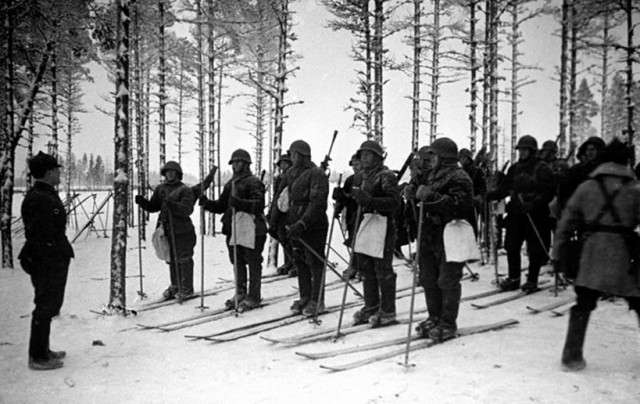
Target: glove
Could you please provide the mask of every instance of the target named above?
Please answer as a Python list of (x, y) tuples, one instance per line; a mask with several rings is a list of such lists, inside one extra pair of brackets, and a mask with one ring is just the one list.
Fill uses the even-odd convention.
[(336, 201), (341, 202), (345, 200), (346, 199), (346, 195), (343, 189), (344, 188), (337, 187), (333, 189), (332, 195), (332, 199)]
[(415, 194), (415, 188), (413, 185), (409, 184), (405, 186), (403, 190), (403, 195), (406, 201), (408, 201), (414, 198)]
[(365, 207), (368, 206), (371, 201), (372, 197), (369, 193), (360, 189), (354, 189), (353, 196), (358, 205)]
[(198, 204), (201, 206), (204, 206), (210, 200), (205, 196), (207, 195), (201, 195), (198, 200)]
[(230, 195), (228, 199), (228, 206), (232, 208), (238, 208), (240, 202), (238, 198), (232, 195)]
[(432, 191), (425, 185), (420, 185), (417, 190), (415, 195), (417, 199), (419, 199), (423, 201), (428, 201), (432, 199), (434, 199), (435, 194), (436, 193)]
[(136, 195), (134, 199), (135, 203), (138, 205), (143, 204), (146, 202), (146, 198), (141, 195)]
[(305, 228), (304, 222), (298, 221), (297, 222), (287, 228), (287, 236), (289, 239), (296, 240), (300, 238), (304, 232)]

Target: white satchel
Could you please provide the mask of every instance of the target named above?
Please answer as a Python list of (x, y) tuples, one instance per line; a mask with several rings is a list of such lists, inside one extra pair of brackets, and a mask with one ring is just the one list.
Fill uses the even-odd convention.
[(169, 243), (165, 234), (162, 226), (158, 226), (154, 231), (152, 237), (152, 244), (157, 257), (162, 260), (166, 262), (171, 262), (170, 253), (170, 248)]
[(383, 258), (387, 229), (387, 222), (388, 218), (379, 214), (365, 213), (363, 217), (362, 221), (358, 229), (354, 250), (355, 252), (375, 258)]
[(480, 254), (472, 227), (468, 221), (455, 219), (446, 224), (443, 235), (445, 252), (446, 262), (463, 262), (476, 261), (480, 259)]
[(240, 211), (236, 211), (235, 216), (235, 221), (232, 217), (232, 233), (229, 241), (229, 245), (239, 245), (251, 249), (255, 249), (255, 216), (246, 212)]

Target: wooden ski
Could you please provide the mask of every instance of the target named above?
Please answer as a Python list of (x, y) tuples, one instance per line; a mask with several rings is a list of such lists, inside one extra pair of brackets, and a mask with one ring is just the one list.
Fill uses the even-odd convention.
[(565, 305), (569, 303), (574, 301), (576, 299), (573, 297), (566, 297), (558, 300), (539, 307), (525, 306), (532, 314), (536, 314), (547, 311), (552, 310)]
[(485, 303), (472, 303), (471, 306), (477, 309), (484, 309), (492, 307), (516, 300), (541, 291), (546, 290), (552, 287), (554, 285), (547, 285), (539, 288), (539, 290), (535, 292), (531, 293), (521, 291), (513, 295)]

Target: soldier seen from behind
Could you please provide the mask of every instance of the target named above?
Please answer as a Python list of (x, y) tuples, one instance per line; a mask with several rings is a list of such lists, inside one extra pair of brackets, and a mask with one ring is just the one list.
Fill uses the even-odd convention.
[(577, 153), (580, 158), (580, 162), (569, 169), (566, 175), (566, 180), (562, 181), (559, 188), (558, 195), (559, 210), (561, 213), (569, 199), (578, 186), (587, 179), (589, 175), (602, 161), (602, 152), (605, 146), (605, 142), (599, 137), (594, 136), (587, 139), (579, 148)]
[[(204, 195), (200, 197), (199, 202), (207, 211), (222, 214), (222, 232), (226, 237), (226, 242), (231, 263), (235, 265), (236, 293), (224, 303), (229, 310), (236, 307), (240, 311), (246, 311), (259, 307), (261, 301), (262, 253), (266, 239), (267, 229), (263, 212), (265, 205), (265, 187), (258, 177), (252, 174), (250, 167), (252, 161), (248, 152), (243, 149), (237, 149), (232, 153), (229, 163), (232, 167), (233, 177), (225, 184), (219, 199), (211, 201)], [(234, 220), (237, 233), (234, 234)], [(247, 277), (247, 266), (249, 274)]]
[(59, 314), (63, 302), (70, 261), (75, 255), (65, 233), (67, 217), (65, 208), (55, 188), (60, 182), (60, 165), (53, 156), (40, 152), (28, 161), (29, 170), (35, 181), (33, 186), (26, 194), (21, 207), (22, 220), (24, 224), (26, 241), (18, 257), (25, 272), (31, 276), (31, 281), (34, 288), (34, 301), (35, 307), (32, 313), (28, 366), (34, 370), (52, 370), (63, 366), (62, 360), (67, 354), (63, 351), (51, 351), (49, 344), (51, 325), (51, 319)]
[(457, 321), (461, 291), (461, 281), (465, 262), (453, 262), (445, 255), (445, 244), (444, 237), (445, 225), (454, 220), (466, 220), (469, 232), (473, 231), (469, 224), (473, 217), (473, 186), (471, 180), (464, 170), (458, 166), (458, 152), (456, 143), (447, 137), (436, 139), (426, 153), (429, 160), (429, 177), (421, 179), (415, 194), (416, 200), (422, 202), (424, 214), (420, 237), (419, 254), (419, 282), (424, 291), (429, 317), (417, 326), (416, 331), (423, 337), (427, 337), (439, 342), (455, 337), (457, 332)]
[(146, 199), (143, 195), (136, 195), (135, 202), (144, 210), (150, 212), (159, 212), (156, 229), (161, 227), (169, 244), (170, 285), (163, 293), (164, 299), (172, 299), (177, 298), (181, 300), (190, 297), (194, 294), (193, 283), (193, 271), (194, 265), (193, 256), (196, 239), (195, 229), (190, 217), (194, 209), (195, 202), (194, 191), (182, 182), (183, 172), (181, 167), (176, 161), (169, 161), (162, 168), (160, 173), (166, 180), (156, 187), (150, 199)]
[(473, 187), (473, 197), (474, 201), (473, 205), (474, 209), (474, 220), (470, 223), (473, 227), (477, 234), (477, 216), (482, 214), (484, 207), (484, 198), (487, 191), (487, 184), (484, 170), (476, 166), (472, 153), (467, 149), (461, 149), (459, 152), (459, 161), (462, 168), (469, 176), (472, 181)]
[(310, 317), (322, 312), (324, 308), (324, 292), (322, 283), (325, 255), (325, 246), (329, 225), (326, 213), (329, 186), (327, 177), (322, 169), (312, 162), (310, 145), (302, 140), (296, 140), (290, 145), (289, 152), (293, 165), (283, 176), (278, 192), (278, 199), (271, 207), (269, 214), (269, 228), (273, 229), (279, 226), (280, 221), (284, 221), (287, 231), (286, 237), (290, 240), (293, 251), (293, 260), (298, 272), (299, 298), (291, 306), (292, 313)]
[(579, 256), (579, 270), (574, 284), (577, 297), (576, 303), (570, 310), (569, 324), (561, 360), (564, 370), (581, 370), (587, 365), (583, 357), (583, 346), (590, 315), (595, 308), (599, 298), (604, 295), (622, 296), (628, 301), (629, 309), (634, 310), (640, 320), (640, 304), (639, 261), (640, 241), (635, 230), (640, 223), (640, 183), (629, 166), (630, 148), (618, 140), (613, 140), (604, 150), (603, 163), (590, 173), (588, 179), (580, 185), (570, 198), (558, 224), (553, 251), (554, 264), (561, 270), (569, 266), (572, 255), (567, 244), (577, 228), (583, 228), (580, 241), (582, 246)]
[[(352, 197), (352, 189), (355, 177), (362, 169), (360, 156), (357, 152), (351, 158), (349, 163), (354, 173), (346, 178), (342, 187), (335, 187), (332, 193), (332, 198), (336, 203), (334, 214), (336, 219), (341, 219), (341, 227), (344, 235), (346, 234), (343, 244), (350, 248), (352, 244), (353, 237), (355, 236), (355, 230), (357, 210), (357, 204)], [(355, 279), (357, 275), (357, 264), (354, 258), (350, 267), (342, 275), (351, 279)]]
[(527, 280), (521, 289), (529, 294), (538, 290), (538, 277), (542, 265), (548, 261), (548, 250), (550, 242), (549, 213), (549, 204), (554, 196), (554, 187), (553, 174), (550, 167), (537, 157), (537, 140), (528, 134), (519, 139), (516, 147), (519, 157), (518, 161), (508, 169), (506, 176), (496, 189), (491, 191), (487, 195), (487, 200), (497, 200), (510, 197), (506, 210), (507, 214), (506, 223), (505, 248), (507, 252), (508, 270), (508, 278), (501, 281), (499, 285), (502, 290), (508, 291), (520, 288), (521, 268), (521, 249), (523, 242), (527, 242), (529, 265)]
[[(394, 218), (395, 211), (400, 207), (400, 195), (396, 175), (383, 164), (385, 157), (381, 144), (370, 140), (362, 143), (358, 151), (363, 169), (355, 177), (351, 195), (361, 210), (354, 251), (359, 271), (363, 277), (364, 307), (354, 314), (354, 324), (363, 324), (368, 322), (374, 326), (384, 326), (394, 323), (396, 318), (395, 298), (396, 294), (396, 274), (392, 266), (396, 231), (396, 224)], [(366, 251), (358, 246), (368, 247), (373, 245), (379, 246), (376, 250)]]

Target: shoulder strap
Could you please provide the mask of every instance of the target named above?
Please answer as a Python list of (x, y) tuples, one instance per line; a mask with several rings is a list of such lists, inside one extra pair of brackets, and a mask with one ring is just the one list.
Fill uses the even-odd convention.
[(608, 193), (601, 176), (595, 179), (605, 199), (605, 203), (601, 208), (594, 222), (594, 223), (598, 223), (603, 216), (608, 212), (611, 213), (612, 216), (616, 225), (620, 225), (622, 223), (613, 203), (614, 200), (619, 193), (621, 188), (616, 189), (610, 194)]

